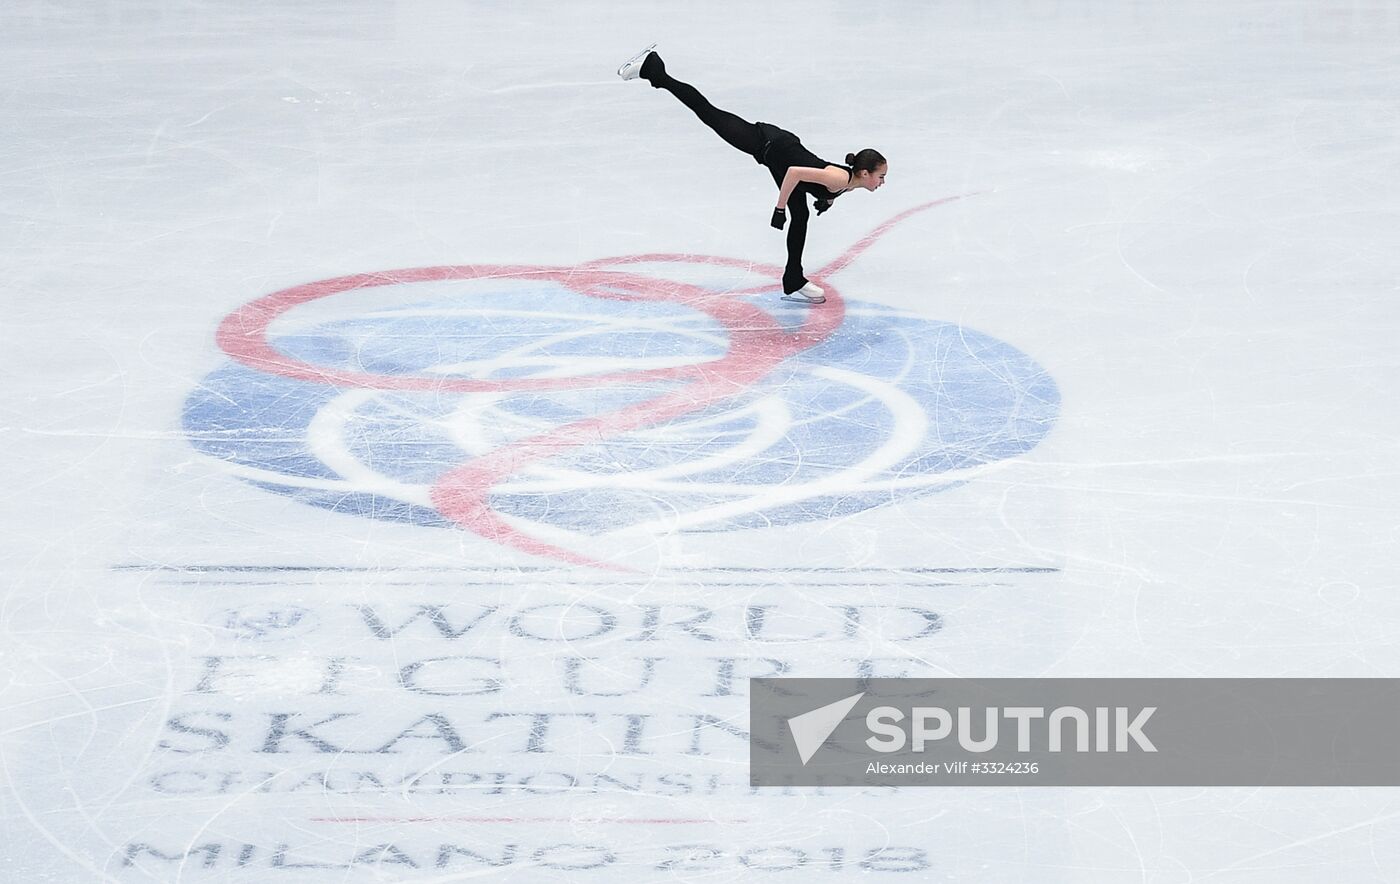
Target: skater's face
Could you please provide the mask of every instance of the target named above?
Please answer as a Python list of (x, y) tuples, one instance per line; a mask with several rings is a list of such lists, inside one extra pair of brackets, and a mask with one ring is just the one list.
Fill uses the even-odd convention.
[(861, 171), (858, 176), (858, 185), (872, 192), (880, 188), (884, 184), (888, 168), (887, 164), (880, 166), (873, 171)]

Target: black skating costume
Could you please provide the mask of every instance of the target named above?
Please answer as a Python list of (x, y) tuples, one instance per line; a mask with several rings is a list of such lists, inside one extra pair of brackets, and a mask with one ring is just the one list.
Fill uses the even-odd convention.
[[(711, 105), (695, 87), (669, 76), (659, 55), (652, 52), (640, 68), (640, 76), (653, 86), (672, 93), (725, 141), (767, 168), (780, 188), (788, 170), (793, 167), (823, 168), (833, 165), (846, 171), (849, 180), (854, 180), (854, 173), (850, 166), (825, 161), (807, 149), (796, 135), (780, 127), (764, 122), (753, 123)], [(790, 294), (802, 288), (808, 281), (803, 273), (802, 258), (810, 212), (806, 197), (813, 196), (819, 215), (844, 191), (834, 192), (821, 185), (802, 181), (793, 192), (786, 208), (791, 221), (787, 231), (787, 261), (783, 278), (784, 293)]]

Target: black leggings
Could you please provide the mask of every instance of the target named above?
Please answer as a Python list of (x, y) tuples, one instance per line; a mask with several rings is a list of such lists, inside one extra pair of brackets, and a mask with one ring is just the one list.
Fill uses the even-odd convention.
[[(765, 143), (758, 126), (732, 113), (715, 108), (695, 87), (669, 76), (659, 55), (652, 53), (643, 65), (640, 75), (655, 87), (669, 91), (728, 144), (758, 160)], [(787, 261), (782, 282), (785, 294), (795, 292), (807, 283), (802, 266), (802, 258), (810, 212), (805, 195), (796, 190), (787, 207), (789, 222), (787, 233)]]

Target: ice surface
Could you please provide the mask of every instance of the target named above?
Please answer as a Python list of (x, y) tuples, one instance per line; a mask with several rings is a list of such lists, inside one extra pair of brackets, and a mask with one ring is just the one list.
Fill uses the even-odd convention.
[[(0, 334), (5, 476), (0, 878), (10, 881), (1238, 881), (1395, 880), (1400, 811), (1394, 789), (983, 789), (755, 792), (747, 786), (745, 679), (754, 676), (1396, 676), (1397, 334), (1400, 329), (1400, 8), (1385, 2), (597, 3), (19, 3), (0, 8), (0, 262), (7, 298)], [(664, 93), (615, 79), (616, 64), (656, 40), (672, 71), (726, 110), (789, 127), (823, 157), (875, 146), (891, 160), (887, 187), (848, 195), (811, 226), (806, 263), (834, 298), (812, 310), (777, 300), (771, 180)]]

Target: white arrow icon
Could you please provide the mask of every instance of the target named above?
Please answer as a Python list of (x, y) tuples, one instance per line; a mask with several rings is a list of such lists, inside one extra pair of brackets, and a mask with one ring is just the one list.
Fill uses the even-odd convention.
[(839, 724), (864, 695), (862, 692), (789, 719), (788, 724), (798, 751), (801, 761), (804, 766), (821, 747)]

